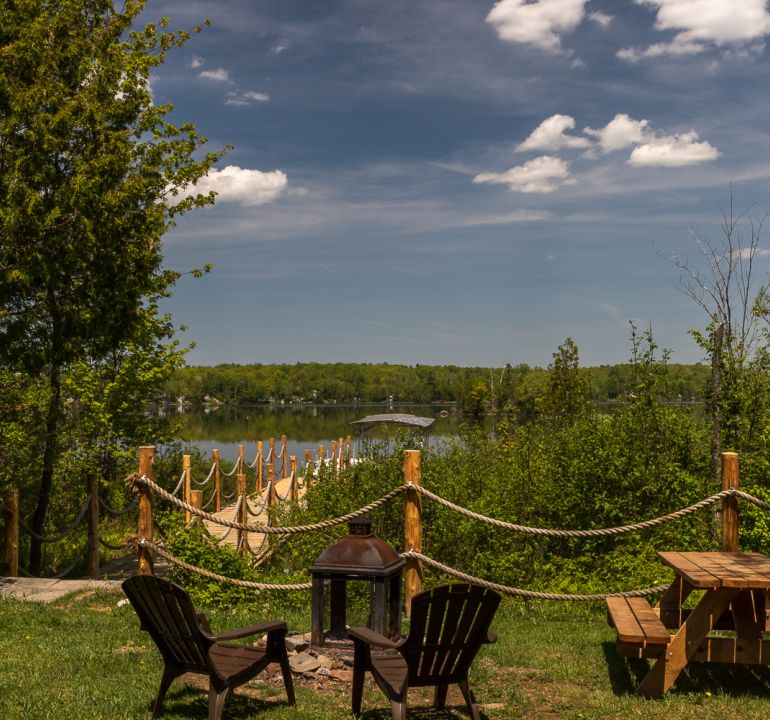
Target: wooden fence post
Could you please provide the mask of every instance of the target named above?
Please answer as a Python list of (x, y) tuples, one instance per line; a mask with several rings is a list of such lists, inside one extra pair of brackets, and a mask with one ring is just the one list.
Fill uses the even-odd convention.
[(281, 471), (283, 480), (288, 477), (287, 466), (287, 437), (284, 433), (281, 439), (282, 447), (281, 451), (282, 463), (282, 469)]
[[(191, 504), (191, 456), (188, 454), (183, 455), (183, 472), (185, 477), (184, 482), (184, 499), (186, 503)], [(185, 524), (189, 525), (192, 517), (190, 511), (185, 510)]]
[(319, 444), (318, 449), (319, 477), (325, 463), (325, 448), (323, 444)]
[[(241, 524), (245, 524), (247, 515), (246, 508), (247, 499), (245, 489), (245, 475), (239, 472), (236, 476), (236, 497), (241, 499), (241, 504), (239, 509), (237, 521)], [(246, 544), (247, 540), (245, 531), (241, 528), (237, 528), (237, 533), (236, 548), (238, 548), (241, 555), (245, 554), (246, 550)]]
[(221, 486), (219, 460), (219, 449), (212, 449), (212, 459), (214, 466), (215, 499), (215, 512), (220, 512), (221, 508)]
[(261, 494), (263, 487), (263, 453), (262, 442), (260, 439), (257, 443), (257, 461), (256, 484), (256, 490), (257, 494)]
[(273, 464), (274, 467), (276, 462), (275, 455), (275, 438), (271, 437), (269, 440), (269, 449), (268, 462)]
[[(738, 497), (731, 496), (723, 499), (722, 510), (722, 550), (728, 552), (739, 552), (739, 544)], [(722, 482), (722, 489), (739, 488), (739, 473), (738, 454), (733, 452), (723, 452), (721, 456)]]
[(305, 473), (304, 480), (305, 487), (308, 487), (313, 477), (314, 471), (314, 467), (312, 454), (312, 450), (306, 449), (304, 452)]
[[(138, 532), (139, 537), (153, 541), (152, 500), (151, 490), (143, 485), (140, 486)], [(155, 446), (140, 446), (139, 451), (139, 474), (145, 476), (150, 480), (154, 480), (153, 458)], [(140, 545), (138, 549), (138, 560), (137, 571), (139, 575), (153, 575), (154, 567), (152, 552), (149, 548)]]
[(235, 474), (244, 474), (244, 447), (241, 443), (238, 446), (238, 469)]
[(291, 478), (291, 493), (290, 497), (292, 502), (297, 502), (298, 498), (298, 489), (297, 466), (297, 460), (296, 456), (290, 456)]
[(335, 474), (337, 473), (337, 441), (332, 439), (331, 443), (330, 458), (330, 464), (332, 472)]
[(344, 438), (340, 437), (338, 443), (339, 443), (338, 448), (339, 457), (338, 460), (338, 465), (339, 471), (343, 470), (345, 466)]
[(348, 435), (346, 439), (346, 467), (350, 465), (352, 458), (352, 436)]
[[(421, 500), (418, 491), (409, 488), (406, 492), (405, 511), (405, 548), (407, 552), (411, 550), (422, 552)], [(405, 581), (405, 605), (407, 618), (411, 616), (411, 602), (413, 597), (422, 590), (422, 566), (418, 559), (408, 558), (406, 562)], [(406, 450), (404, 454), (404, 470), (403, 477), (405, 485), (419, 485), (421, 477), (421, 452), (417, 450)]]
[(268, 495), (268, 506), (271, 510), (275, 507), (276, 501), (276, 494), (274, 470), (274, 463), (268, 463), (267, 467)]
[[(198, 510), (202, 510), (203, 504), (203, 491), (199, 490), (191, 490), (191, 504), (194, 508)], [(197, 524), (202, 522), (202, 518), (197, 515), (193, 515), (190, 523), (195, 523)]]
[(14, 487), (7, 490), (4, 507), (5, 515), (5, 539), (2, 575), (8, 577), (17, 577), (19, 572), (19, 489)]
[(90, 496), (88, 514), (88, 572), (90, 577), (97, 578), (99, 571), (99, 507), (98, 484), (98, 477), (96, 473), (89, 473), (87, 477), (87, 491)]

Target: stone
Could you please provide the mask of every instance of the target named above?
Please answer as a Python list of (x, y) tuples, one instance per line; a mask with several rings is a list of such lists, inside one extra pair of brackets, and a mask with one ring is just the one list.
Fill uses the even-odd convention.
[(299, 674), (313, 672), (318, 668), (320, 664), (317, 658), (312, 657), (307, 653), (303, 652), (292, 656), (289, 659), (289, 663), (292, 671)]
[(325, 655), (320, 655), (320, 654), (315, 657), (319, 663), (319, 668), (323, 668), (327, 670), (331, 669), (333, 662), (331, 658)]
[(302, 652), (307, 650), (309, 646), (302, 635), (290, 635), (285, 638), (285, 642), (288, 652)]
[(329, 672), (329, 676), (333, 679), (339, 681), (348, 683), (352, 682), (353, 671), (349, 669), (331, 669)]

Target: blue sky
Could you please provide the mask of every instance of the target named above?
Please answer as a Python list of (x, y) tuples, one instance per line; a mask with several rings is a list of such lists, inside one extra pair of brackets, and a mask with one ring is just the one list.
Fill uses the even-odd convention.
[[(217, 206), (187, 215), (164, 241), (167, 265), (181, 270), (211, 262), (215, 270), (203, 279), (183, 278), (167, 307), (197, 347), (187, 357), (192, 364), (320, 361), (415, 363), (498, 366), (506, 362), (546, 366), (566, 336), (578, 342), (583, 365), (623, 362), (629, 358), (629, 320), (651, 327), (659, 344), (672, 350), (675, 363), (703, 359), (687, 331), (707, 324), (704, 313), (674, 287), (681, 274), (665, 257), (676, 255), (696, 265), (700, 262), (693, 231), (718, 244), (721, 208), (729, 206), (731, 186), (737, 208), (750, 207), (757, 222), (770, 202), (770, 66), (766, 46), (770, 16), (764, 0), (503, 0), (497, 3), (478, 0), (150, 0), (146, 19), (170, 16), (174, 27), (190, 27), (209, 17), (213, 24), (172, 56), (152, 80), (156, 102), (174, 102), (176, 119), (194, 121), (213, 147), (235, 146), (200, 187), (219, 191)], [(756, 267), (761, 280), (770, 268), (770, 239), (761, 241)]]

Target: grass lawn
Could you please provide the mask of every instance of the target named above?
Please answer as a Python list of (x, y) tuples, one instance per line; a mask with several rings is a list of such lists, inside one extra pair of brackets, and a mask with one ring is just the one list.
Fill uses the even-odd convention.
[[(499, 642), (483, 649), (475, 665), (471, 683), (487, 718), (573, 719), (690, 718), (721, 720), (728, 718), (766, 718), (770, 713), (770, 669), (694, 666), (663, 700), (641, 700), (634, 695), (634, 687), (645, 671), (646, 661), (629, 662), (615, 653), (613, 631), (606, 626), (603, 607), (547, 604), (525, 610), (520, 603), (505, 601), (492, 625)], [(159, 682), (162, 661), (148, 636), (140, 631), (131, 606), (117, 607), (120, 594), (88, 592), (47, 605), (0, 599), (0, 717), (4, 720), (39, 720), (146, 719)], [(224, 716), (231, 720), (248, 718), (318, 720), (350, 717), (349, 684), (328, 680), (317, 690), (297, 682), (297, 708), (287, 707), (282, 689), (254, 682), (227, 699)], [(188, 684), (177, 680), (167, 697), (165, 719), (207, 718), (206, 696), (199, 684)], [(410, 718), (467, 718), (459, 693), (449, 692), (450, 710), (440, 713), (428, 709), (429, 691), (410, 693)], [(214, 611), (208, 614), (215, 632), (265, 619), (250, 613)], [(391, 716), (386, 700), (368, 680), (364, 701), (364, 718), (386, 720)], [(308, 630), (309, 616), (287, 617), (290, 630)]]

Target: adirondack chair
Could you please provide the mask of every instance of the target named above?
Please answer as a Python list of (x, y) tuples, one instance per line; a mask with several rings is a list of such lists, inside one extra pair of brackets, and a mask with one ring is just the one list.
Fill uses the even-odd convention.
[(352, 709), (355, 716), (360, 715), (365, 672), (369, 671), (380, 688), (390, 700), (393, 720), (405, 720), (408, 687), (435, 686), (434, 706), (440, 710), (444, 707), (449, 684), (457, 682), (473, 720), (480, 720), (479, 710), (474, 696), (468, 685), (468, 670), (482, 644), (494, 642), (497, 637), (488, 630), (501, 599), (499, 593), (473, 585), (456, 584), (435, 588), (417, 595), (412, 600), (409, 635), (396, 643), (367, 628), (349, 628), (349, 634), (354, 642)]
[[(163, 656), (164, 670), (153, 708), (153, 719), (161, 712), (166, 693), (173, 680), (187, 672), (209, 676), (208, 720), (220, 720), (225, 699), (229, 691), (251, 680), (272, 661), (280, 664), (289, 704), (296, 702), (284, 639), (287, 631), (286, 623), (279, 621), (268, 621), (252, 626), (216, 635), (212, 634), (208, 621), (202, 613), (196, 613), (188, 593), (181, 587), (158, 577), (136, 575), (125, 580), (122, 585), (123, 590), (140, 619), (142, 629), (148, 632)], [(264, 646), (243, 645), (227, 641), (255, 635), (267, 632), (267, 640)]]

